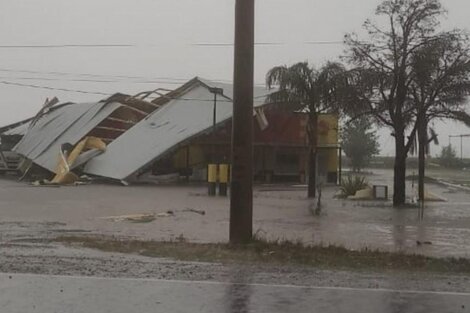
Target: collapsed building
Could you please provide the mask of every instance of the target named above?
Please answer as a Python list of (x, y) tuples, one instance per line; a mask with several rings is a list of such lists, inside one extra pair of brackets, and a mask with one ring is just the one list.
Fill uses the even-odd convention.
[[(194, 78), (179, 88), (165, 93), (157, 92), (157, 97), (150, 101), (150, 92), (132, 96), (117, 94), (97, 103), (71, 103), (46, 105), (35, 117), (6, 130), (18, 134), (13, 151), (25, 158), (20, 167), (24, 173), (36, 167), (46, 170), (50, 174), (48, 178), (52, 183), (67, 183), (75, 181), (82, 174), (116, 180), (125, 184), (155, 176), (168, 175), (178, 178), (183, 177), (188, 180), (206, 180), (208, 163), (229, 163), (230, 156), (232, 104), (232, 85), (217, 83), (198, 78)], [(269, 101), (270, 90), (255, 86), (253, 119), (255, 124), (254, 143), (254, 157), (255, 179), (263, 181), (287, 180), (305, 182), (308, 159), (308, 139), (306, 135), (307, 114), (281, 109)], [(338, 144), (338, 118), (332, 114), (320, 117), (318, 172), (325, 182), (337, 183), (340, 171), (340, 148)]]
[(23, 160), (22, 156), (14, 152), (13, 153), (13, 149), (25, 135), (28, 129), (29, 124), (32, 118), (30, 118), (25, 120), (14, 123), (0, 128), (0, 173), (4, 174), (8, 172), (15, 172), (17, 173), (21, 163)]

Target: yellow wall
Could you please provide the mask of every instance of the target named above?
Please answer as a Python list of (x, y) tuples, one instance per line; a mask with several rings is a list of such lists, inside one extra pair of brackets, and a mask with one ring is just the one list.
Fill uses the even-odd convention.
[[(323, 114), (319, 116), (318, 125), (318, 147), (323, 150), (327, 157), (327, 164), (326, 164), (328, 172), (337, 172), (339, 167), (339, 153), (337, 149), (336, 149), (339, 145), (339, 120), (338, 115), (334, 114)], [(330, 147), (327, 150), (326, 147)]]
[[(204, 165), (205, 163), (204, 153), (201, 147), (197, 145), (191, 145), (189, 148), (189, 166), (192, 167), (195, 165)], [(187, 153), (187, 147), (183, 147), (178, 150), (175, 154), (173, 158), (173, 163), (176, 169), (182, 169), (186, 168), (187, 164), (187, 159), (186, 161)]]
[(334, 146), (338, 145), (339, 138), (338, 133), (338, 115), (334, 114), (321, 114), (318, 119), (318, 147), (325, 146)]
[(328, 166), (328, 172), (336, 172), (338, 171), (339, 163), (339, 156), (338, 158), (339, 152), (335, 149), (328, 149), (328, 163), (327, 168)]

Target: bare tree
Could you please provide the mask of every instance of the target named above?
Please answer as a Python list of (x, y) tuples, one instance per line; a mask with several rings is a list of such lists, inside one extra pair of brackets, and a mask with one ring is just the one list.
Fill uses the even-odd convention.
[(470, 120), (470, 116), (465, 110), (467, 102), (467, 97), (470, 93), (470, 48), (468, 44), (468, 37), (463, 31), (456, 30), (440, 34), (436, 39), (419, 48), (412, 57), (412, 82), (409, 87), (415, 107), (414, 113), (416, 121), (419, 161), (419, 200), (424, 201), (425, 156), (429, 142), (436, 139), (436, 134), (429, 136), (428, 131), (430, 122), (435, 119), (449, 119), (462, 121), (468, 124)]
[(436, 29), (439, 25), (439, 19), (445, 12), (438, 0), (388, 0), (383, 2), (377, 7), (376, 15), (385, 22), (383, 27), (368, 20), (364, 24), (364, 28), (367, 33), (366, 39), (361, 39), (357, 34), (347, 34), (344, 41), (347, 46), (347, 60), (354, 68), (350, 73), (349, 81), (350, 89), (346, 97), (350, 104), (354, 104), (355, 115), (368, 114), (374, 116), (379, 125), (389, 127), (392, 131), (395, 141), (394, 189), (393, 202), (396, 207), (405, 204), (405, 188), (406, 160), (417, 130), (414, 111), (415, 107), (410, 95), (409, 89), (413, 81), (413, 67), (412, 59), (415, 52), (436, 39)]

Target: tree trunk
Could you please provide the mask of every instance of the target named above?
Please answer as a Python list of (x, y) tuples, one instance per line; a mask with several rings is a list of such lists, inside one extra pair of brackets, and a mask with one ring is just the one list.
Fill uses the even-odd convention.
[(395, 154), (394, 177), (394, 184), (393, 204), (396, 208), (405, 204), (406, 196), (406, 165), (407, 153), (405, 145), (405, 139), (404, 132), (395, 131), (395, 142), (396, 148)]
[(427, 142), (427, 135), (426, 137), (427, 126), (426, 122), (422, 116), (419, 121), (418, 130), (419, 153), (418, 162), (419, 166), (418, 173), (418, 195), (421, 206), (420, 216), (422, 219), (423, 214), (422, 210), (424, 206), (425, 192), (425, 158)]
[(426, 143), (424, 142), (420, 142), (419, 145), (419, 163), (418, 176), (419, 174), (418, 183), (418, 192), (419, 200), (422, 201), (424, 200), (424, 190), (425, 170), (425, 149)]
[(316, 153), (314, 152), (312, 147), (311, 146), (309, 153), (309, 171), (308, 175), (309, 179), (308, 188), (308, 198), (315, 198), (316, 194)]
[(310, 143), (309, 160), (309, 164), (308, 168), (309, 172), (308, 193), (308, 198), (315, 198), (316, 194), (316, 179), (317, 174), (316, 170), (317, 164), (317, 155), (318, 133), (318, 115), (315, 113), (310, 114), (309, 121), (310, 126), (309, 137)]

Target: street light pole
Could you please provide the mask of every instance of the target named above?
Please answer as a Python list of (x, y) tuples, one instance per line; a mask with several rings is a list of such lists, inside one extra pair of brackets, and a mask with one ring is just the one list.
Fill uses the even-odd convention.
[(217, 93), (214, 92), (214, 96), (213, 113), (213, 135), (215, 139), (216, 125), (217, 109)]
[(246, 243), (252, 239), (253, 183), (253, 97), (254, 75), (254, 38), (255, 0), (236, 0), (235, 9), (235, 34), (234, 69), (233, 114), (232, 143), (231, 153), (232, 157), (232, 170), (230, 204), (230, 242), (235, 244)]
[(460, 143), (461, 157), (461, 161), (463, 161), (463, 139), (464, 135), (461, 135), (460, 138)]
[(213, 121), (212, 134), (213, 146), (212, 157), (211, 161), (216, 163), (215, 154), (215, 149), (216, 132), (217, 106), (217, 95), (223, 95), (224, 90), (221, 88), (211, 87), (210, 86), (209, 91), (214, 94), (213, 111)]

